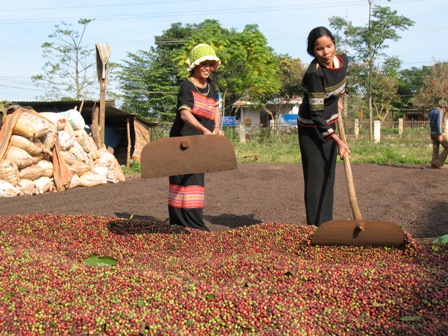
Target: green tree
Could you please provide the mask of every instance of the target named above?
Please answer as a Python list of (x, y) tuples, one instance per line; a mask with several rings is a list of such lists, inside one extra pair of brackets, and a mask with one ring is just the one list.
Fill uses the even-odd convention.
[(397, 15), (397, 11), (392, 10), (388, 7), (376, 6), (372, 6), (375, 0), (368, 0), (369, 6), (369, 20), (367, 26), (354, 26), (352, 22), (340, 17), (334, 17), (330, 18), (330, 26), (335, 30), (340, 42), (356, 52), (352, 58), (367, 66), (367, 86), (366, 90), (369, 108), (370, 128), (370, 139), (373, 140), (372, 126), (373, 124), (373, 102), (372, 81), (375, 63), (380, 57), (384, 56), (383, 50), (390, 47), (386, 44), (388, 40), (397, 41), (401, 38), (397, 33), (398, 30), (406, 30), (415, 23), (408, 18), (403, 16)]
[(402, 101), (402, 106), (410, 107), (413, 105), (412, 102), (414, 97), (423, 85), (423, 81), (425, 77), (431, 74), (431, 66), (424, 66), (420, 68), (414, 67), (408, 69), (404, 69), (399, 71), (398, 78), (398, 91)]
[(384, 121), (390, 114), (391, 118), (393, 116), (394, 106), (399, 100), (398, 89), (398, 81), (396, 77), (392, 76), (383, 68), (383, 69), (374, 72), (372, 76), (372, 99), (373, 109), (375, 113), (375, 118), (379, 120)]
[(423, 112), (435, 106), (440, 99), (447, 100), (448, 98), (448, 62), (436, 62), (431, 68), (430, 74), (424, 77), (422, 86), (414, 98), (413, 101), (414, 106), (419, 107)]
[(153, 48), (149, 51), (143, 51), (141, 50), (136, 53), (127, 53), (128, 59), (123, 62), (120, 66), (119, 75), (120, 81), (118, 87), (121, 91), (126, 92), (121, 108), (127, 111), (136, 113), (144, 117), (156, 118), (161, 121), (170, 120), (175, 111), (176, 97), (177, 90), (176, 85), (176, 81), (171, 79), (171, 73), (169, 68), (165, 67), (161, 67)]
[(53, 41), (42, 43), (43, 57), (47, 60), (42, 68), (43, 74), (35, 75), (31, 77), (32, 83), (45, 89), (45, 97), (40, 98), (53, 99), (80, 100), (87, 91), (87, 97), (97, 90), (93, 85), (96, 81), (95, 72), (95, 50), (81, 44), (88, 25), (93, 19), (81, 19), (77, 21), (81, 27), (81, 31), (72, 30), (71, 24), (63, 23), (55, 25), (55, 31), (51, 34), (47, 36)]
[[(212, 75), (224, 98), (225, 115), (230, 115), (234, 102), (243, 97), (258, 102), (263, 102), (266, 98), (278, 93), (280, 89), (280, 71), (277, 58), (272, 49), (267, 45), (267, 41), (256, 25), (247, 25), (242, 32), (238, 32), (234, 29), (223, 28), (217, 20), (205, 20), (203, 23), (183, 26), (179, 23), (174, 24), (160, 36), (156, 36), (155, 40), (157, 46), (148, 53), (142, 52), (148, 62), (146, 72), (139, 71), (144, 63), (133, 55), (119, 72), (120, 87), (124, 94), (123, 101), (136, 111), (140, 110), (139, 103), (132, 99), (132, 90), (136, 90), (129, 81), (139, 82), (138, 87), (148, 87), (148, 81), (158, 81), (158, 87), (166, 88), (168, 93), (172, 91), (173, 86), (178, 86), (182, 80), (188, 76), (186, 61), (188, 59), (190, 50), (198, 43), (206, 43), (212, 45), (215, 49), (222, 62), (222, 66)], [(153, 91), (145, 88), (148, 96), (135, 98), (147, 101), (146, 111), (155, 118), (160, 118), (160, 111), (155, 104)], [(175, 109), (175, 100), (164, 107), (166, 111), (173, 111), (165, 119), (173, 121)], [(161, 74), (153, 78), (156, 70)], [(126, 77), (126, 72), (130, 72), (133, 76)], [(141, 73), (152, 74), (151, 76), (142, 76)]]
[(299, 58), (293, 59), (288, 56), (284, 56), (280, 58), (281, 81), (282, 86), (279, 95), (283, 97), (287, 97), (291, 98), (295, 96), (299, 96), (303, 95), (302, 80), (306, 69), (302, 62)]
[[(267, 99), (277, 94), (281, 87), (279, 62), (271, 47), (267, 46), (267, 40), (256, 25), (247, 25), (240, 33), (233, 29), (225, 29), (215, 20), (206, 20), (195, 28), (190, 37), (184, 45), (183, 53), (178, 56), (180, 67), (188, 57), (189, 50), (199, 43), (208, 43), (217, 49), (217, 54), (223, 63), (214, 74), (214, 78), (223, 95), (225, 114), (230, 115), (233, 108), (233, 104), (240, 99), (249, 100), (253, 103), (263, 106)], [(184, 65), (179, 74), (182, 78), (187, 76)]]
[(121, 64), (114, 64), (116, 69), (114, 76), (118, 81), (118, 87), (123, 93), (121, 96), (122, 103), (121, 108), (138, 114), (142, 116), (162, 121), (170, 121), (174, 120), (176, 109), (178, 87), (182, 79), (178, 75), (178, 64), (175, 58), (180, 53), (179, 49), (183, 46), (187, 37), (191, 35), (193, 28), (192, 24), (184, 26), (180, 23), (175, 23), (160, 36), (155, 36), (155, 41), (156, 47), (151, 47), (148, 51), (142, 50), (132, 53), (127, 54), (128, 59), (124, 60)]

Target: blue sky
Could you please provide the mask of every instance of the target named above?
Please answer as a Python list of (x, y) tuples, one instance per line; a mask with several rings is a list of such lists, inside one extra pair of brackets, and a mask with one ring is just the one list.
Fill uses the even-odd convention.
[[(73, 23), (73, 30), (80, 27), (75, 23), (81, 18), (95, 19), (88, 27), (82, 44), (94, 47), (96, 43), (109, 43), (112, 52), (110, 60), (118, 63), (126, 58), (127, 52), (146, 50), (154, 44), (154, 36), (161, 34), (175, 22), (186, 24), (199, 23), (206, 19), (217, 19), (224, 28), (234, 28), (239, 32), (248, 24), (257, 24), (275, 52), (301, 58), (303, 62), (308, 63), (310, 59), (305, 50), (307, 33), (313, 28), (321, 25), (328, 26), (328, 19), (333, 16), (341, 16), (359, 26), (367, 25), (369, 5), (367, 0), (281, 0), (271, 1), (249, 0), (105, 0), (79, 0), (75, 1), (59, 0), (21, 0), (4, 2), (0, 10), (0, 100), (34, 100), (43, 93), (31, 83), (30, 77), (41, 73), (45, 60), (42, 56), (41, 44), (49, 40), (48, 35), (55, 31), (55, 25), (62, 22)], [(448, 61), (446, 37), (446, 14), (448, 10), (448, 1), (442, 0), (374, 0), (374, 5), (387, 6), (416, 23), (407, 31), (397, 33), (403, 37), (397, 42), (389, 41), (389, 47), (385, 51), (388, 55), (399, 57), (403, 63), (403, 68), (418, 67), (425, 65), (432, 65), (436, 61)]]

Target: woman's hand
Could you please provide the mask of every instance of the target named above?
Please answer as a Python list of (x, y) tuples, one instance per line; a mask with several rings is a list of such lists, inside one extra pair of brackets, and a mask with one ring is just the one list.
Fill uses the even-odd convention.
[(338, 153), (341, 159), (343, 160), (346, 152), (349, 156), (351, 152), (347, 144), (344, 142), (334, 133), (332, 136), (332, 139), (337, 143), (338, 149)]
[(345, 154), (346, 152), (349, 156), (351, 154), (350, 150), (346, 143), (345, 143), (341, 141), (338, 144), (338, 151), (339, 155), (342, 160), (344, 159)]
[(213, 131), (213, 134), (219, 135), (223, 136), (224, 134), (223, 130), (218, 127), (215, 127)]

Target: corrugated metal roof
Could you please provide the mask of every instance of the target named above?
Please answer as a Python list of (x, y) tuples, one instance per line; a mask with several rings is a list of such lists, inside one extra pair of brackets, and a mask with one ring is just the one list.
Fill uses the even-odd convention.
[[(21, 106), (27, 108), (31, 108), (38, 112), (63, 112), (72, 109), (80, 110), (86, 124), (92, 124), (92, 111), (95, 105), (99, 106), (99, 101), (87, 100), (89, 101), (13, 101), (12, 104)], [(134, 113), (130, 113), (115, 107), (115, 100), (107, 100), (105, 108), (105, 122), (106, 126), (115, 127), (126, 127), (127, 118), (133, 117), (149, 127), (154, 127), (159, 125), (159, 122), (155, 122), (145, 118), (143, 118)]]

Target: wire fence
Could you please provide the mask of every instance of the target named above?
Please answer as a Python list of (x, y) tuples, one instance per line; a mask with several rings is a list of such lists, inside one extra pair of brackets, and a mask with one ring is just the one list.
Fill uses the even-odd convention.
[[(417, 141), (421, 142), (428, 141), (430, 131), (429, 126), (429, 121), (386, 121), (381, 123), (380, 132), (381, 139), (394, 140), (398, 142), (413, 142)], [(245, 134), (243, 138), (240, 134), (240, 125), (238, 124), (235, 126), (224, 126), (223, 128), (227, 137), (233, 142), (237, 142), (244, 138), (244, 141), (251, 142), (260, 142), (273, 139), (285, 135), (297, 134), (297, 126), (282, 124), (284, 125), (267, 126), (260, 124), (255, 124), (248, 127), (244, 127)], [(344, 120), (344, 127), (347, 138), (351, 139), (370, 140), (370, 130), (369, 132), (370, 122), (367, 120), (361, 121), (357, 123), (350, 120)], [(151, 141), (160, 138), (164, 138), (169, 136), (169, 132), (171, 128), (172, 123), (166, 123), (153, 128), (151, 132)]]

